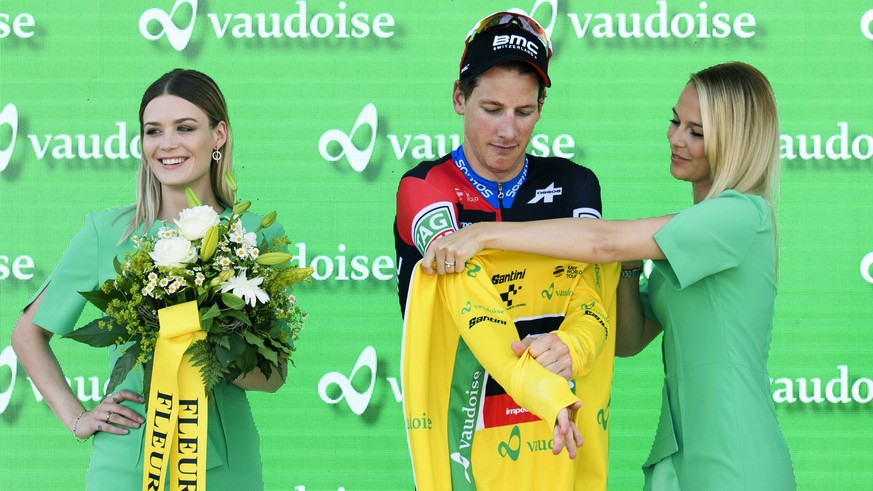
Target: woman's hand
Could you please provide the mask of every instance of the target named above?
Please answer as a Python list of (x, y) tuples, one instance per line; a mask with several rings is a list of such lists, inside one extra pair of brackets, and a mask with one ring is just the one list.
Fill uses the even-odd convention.
[(484, 231), (488, 223), (477, 223), (442, 237), (434, 241), (427, 250), (422, 261), (423, 267), (426, 273), (431, 274), (435, 273), (440, 274), (462, 272), (466, 261), (483, 249), (484, 245)]
[(285, 384), (287, 374), (287, 361), (280, 357), (278, 367), (273, 366), (269, 377), (266, 377), (260, 369), (256, 367), (245, 375), (240, 375), (237, 379), (233, 381), (234, 385), (244, 390), (274, 393)]
[(145, 421), (144, 417), (120, 403), (126, 399), (137, 403), (143, 403), (145, 399), (140, 395), (127, 390), (122, 390), (112, 394), (108, 395), (94, 408), (81, 414), (75, 421), (71, 430), (77, 438), (84, 439), (100, 431), (121, 435), (130, 433), (128, 428), (139, 428)]

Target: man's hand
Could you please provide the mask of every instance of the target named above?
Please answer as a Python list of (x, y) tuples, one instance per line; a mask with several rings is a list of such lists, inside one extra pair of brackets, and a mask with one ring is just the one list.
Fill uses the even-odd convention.
[(559, 455), (566, 446), (569, 459), (574, 459), (577, 453), (576, 449), (582, 446), (583, 440), (581, 433), (573, 421), (573, 413), (581, 407), (582, 401), (577, 401), (576, 403), (560, 410), (553, 430), (554, 446), (552, 451), (554, 455)]
[(520, 342), (513, 342), (511, 347), (517, 356), (521, 356), (527, 348), (529, 349), (530, 355), (546, 369), (564, 378), (569, 381), (572, 377), (572, 361), (568, 347), (555, 333), (550, 333), (536, 337), (527, 337)]

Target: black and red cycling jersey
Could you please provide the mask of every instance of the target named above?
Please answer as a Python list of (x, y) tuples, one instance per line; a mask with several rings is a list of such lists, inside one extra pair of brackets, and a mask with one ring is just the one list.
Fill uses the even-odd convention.
[(527, 155), (525, 163), (518, 176), (506, 183), (489, 181), (476, 174), (464, 159), (463, 148), (459, 148), (435, 161), (423, 162), (404, 174), (400, 181), (397, 193), (395, 222), (394, 226), (398, 289), (401, 312), (404, 313), (412, 268), (423, 257), (423, 253), (434, 239), (474, 223), (490, 221), (528, 221), (553, 218), (574, 217), (601, 218), (602, 208), (599, 183), (595, 174), (589, 169), (564, 158)]

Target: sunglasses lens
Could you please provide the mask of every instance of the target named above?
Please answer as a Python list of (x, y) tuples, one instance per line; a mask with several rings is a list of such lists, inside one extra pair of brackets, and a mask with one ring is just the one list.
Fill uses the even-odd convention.
[(466, 41), (467, 44), (472, 40), (474, 36), (495, 27), (501, 27), (510, 24), (514, 21), (523, 29), (536, 37), (551, 53), (552, 47), (547, 35), (545, 31), (537, 23), (533, 22), (529, 18), (508, 12), (499, 12), (479, 21), (468, 34)]

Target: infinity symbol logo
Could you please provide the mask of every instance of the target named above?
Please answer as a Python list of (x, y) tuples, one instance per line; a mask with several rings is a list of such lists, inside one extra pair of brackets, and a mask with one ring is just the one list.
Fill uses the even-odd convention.
[(450, 454), (450, 458), (455, 462), (463, 466), (464, 471), (464, 475), (467, 481), (468, 482), (472, 482), (469, 474), (469, 470), (470, 464), (469, 460), (458, 452), (453, 452), (455, 453)]
[[(334, 162), (345, 156), (353, 170), (360, 173), (368, 166), (374, 146), (377, 132), (378, 115), (375, 104), (369, 103), (361, 111), (350, 134), (345, 133), (337, 129), (328, 130), (322, 135), (319, 141), (319, 152), (324, 159)], [(363, 149), (356, 148), (352, 141), (359, 130), (362, 126), (366, 126), (371, 132), (369, 144)], [(338, 143), (342, 149), (338, 155), (332, 155), (328, 150), (328, 146), (332, 143)]]
[(11, 139), (8, 145), (4, 148), (0, 150), (0, 172), (2, 172), (8, 165), (11, 159), (16, 141), (18, 125), (18, 115), (16, 106), (11, 103), (5, 106), (0, 113), (0, 127), (8, 124), (11, 128)]
[[(197, 0), (177, 0), (173, 8), (169, 14), (158, 8), (152, 8), (144, 12), (139, 19), (139, 29), (142, 36), (149, 40), (154, 41), (158, 40), (165, 34), (172, 47), (178, 51), (184, 50), (190, 39), (193, 31), (195, 20), (195, 16), (197, 9)], [(172, 20), (176, 16), (177, 12), (183, 4), (191, 7), (190, 20), (186, 27), (180, 29)], [(152, 34), (148, 28), (151, 21), (156, 21), (161, 25), (161, 29), (157, 34)]]
[(543, 298), (551, 299), (553, 297), (555, 289), (554, 283), (551, 283), (550, 287), (547, 289), (542, 291), (541, 294)]
[[(521, 9), (514, 8), (508, 10), (521, 13), (537, 20), (546, 32), (547, 36), (551, 39), (557, 16), (558, 8), (558, 0), (537, 0), (534, 4), (529, 13), (525, 12)], [(548, 5), (551, 9), (550, 21), (548, 23), (544, 23), (536, 18), (536, 12), (542, 4)]]
[[(351, 373), (348, 377), (338, 372), (331, 372), (323, 376), (319, 381), (318, 392), (323, 401), (330, 404), (336, 404), (345, 399), (353, 413), (360, 416), (367, 408), (371, 399), (375, 383), (377, 363), (376, 349), (368, 345), (360, 355)], [(366, 390), (362, 392), (357, 391), (351, 384), (351, 380), (355, 379), (357, 372), (366, 366), (370, 371), (370, 381)], [(338, 397), (332, 398), (327, 394), (327, 389), (334, 384), (340, 388), (341, 392)]]
[[(873, 274), (871, 274), (871, 268), (873, 268), (873, 251), (864, 256), (860, 264), (860, 272), (863, 279), (869, 283), (873, 284)], [(2, 170), (1, 166), (0, 170)]]
[(521, 443), (520, 431), (517, 425), (512, 428), (508, 442), (501, 442), (498, 446), (498, 452), (502, 458), (509, 456), (511, 460), (516, 461), (520, 453)]
[(0, 414), (3, 414), (7, 408), (11, 400), (17, 373), (17, 358), (11, 346), (8, 346), (1, 351), (0, 352), (0, 367), (8, 367), (12, 375), (6, 379), (9, 380), (9, 386), (0, 393)]
[(860, 28), (863, 35), (869, 40), (873, 40), (873, 9), (866, 12), (862, 17), (860, 21)]
[(601, 425), (604, 430), (606, 430), (608, 425), (609, 414), (609, 410), (611, 398), (606, 407), (599, 410), (596, 417), (597, 422)]

